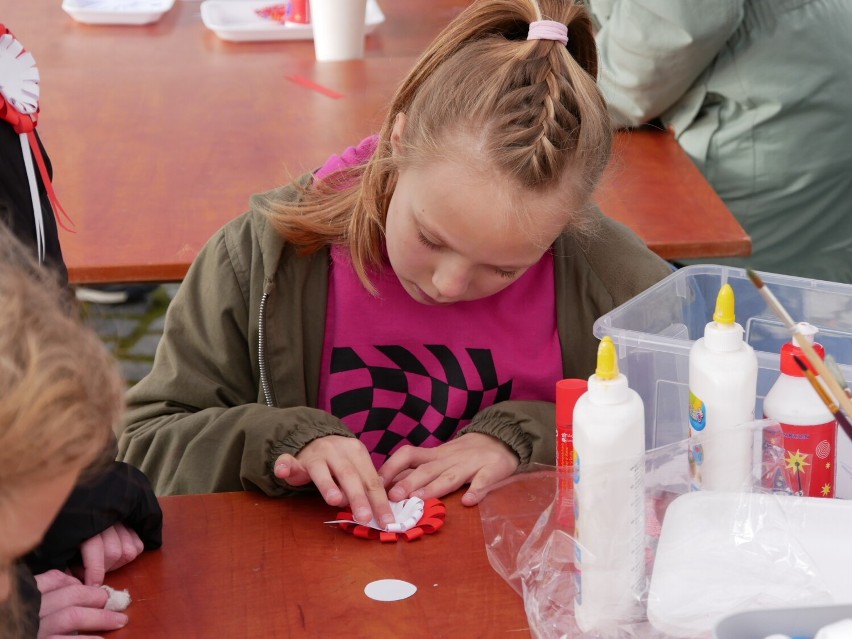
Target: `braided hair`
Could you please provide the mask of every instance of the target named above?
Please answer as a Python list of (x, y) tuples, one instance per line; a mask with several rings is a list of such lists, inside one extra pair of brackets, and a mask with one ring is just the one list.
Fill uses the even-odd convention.
[[(542, 194), (564, 189), (566, 206), (572, 201), (579, 211), (589, 199), (610, 157), (612, 134), (604, 100), (597, 86), (597, 52), (590, 18), (583, 6), (569, 0), (477, 0), (452, 21), (426, 50), (397, 90), (381, 131), (376, 152), (366, 164), (341, 170), (339, 175), (311, 184), (298, 203), (277, 203), (267, 210), (273, 224), (284, 237), (308, 254), (332, 243), (348, 245), (357, 274), (370, 291), (368, 268), (381, 264), (384, 223), (401, 164), (423, 163), (446, 158), (453, 139), (474, 137), (487, 163), (517, 187)], [(568, 41), (527, 39), (531, 21), (550, 20), (567, 25)], [(391, 136), (398, 115), (404, 113), (403, 158), (393, 158)]]

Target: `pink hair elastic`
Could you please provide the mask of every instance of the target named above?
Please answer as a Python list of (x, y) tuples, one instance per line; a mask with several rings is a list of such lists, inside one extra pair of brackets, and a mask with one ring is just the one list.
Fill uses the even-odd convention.
[(566, 25), (556, 21), (550, 20), (535, 21), (530, 23), (527, 40), (549, 40), (558, 41), (567, 46), (568, 38), (568, 31)]

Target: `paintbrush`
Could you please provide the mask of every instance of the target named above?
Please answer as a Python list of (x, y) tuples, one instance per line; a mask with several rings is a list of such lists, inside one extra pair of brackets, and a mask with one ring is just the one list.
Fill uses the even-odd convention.
[(827, 392), (820, 381), (802, 360), (799, 356), (794, 354), (793, 358), (801, 369), (813, 388), (820, 397), (837, 422), (849, 438), (852, 439), (852, 425)]
[(852, 398), (852, 391), (844, 377), (842, 372), (834, 357), (831, 355), (826, 355), (825, 360), (826, 365), (848, 397)]
[(775, 296), (768, 288), (756, 272), (749, 268), (745, 270), (748, 276), (766, 302), (786, 326), (802, 350), (810, 365), (822, 378), (846, 415), (852, 416), (852, 400), (846, 394), (829, 370), (823, 360), (816, 352), (806, 336), (800, 333), (797, 325)]

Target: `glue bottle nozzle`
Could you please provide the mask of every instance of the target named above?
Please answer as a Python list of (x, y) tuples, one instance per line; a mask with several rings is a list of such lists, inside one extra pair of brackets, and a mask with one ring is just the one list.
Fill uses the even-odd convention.
[(597, 367), (595, 373), (598, 378), (604, 380), (610, 380), (615, 379), (619, 376), (619, 372), (614, 344), (610, 336), (604, 336), (599, 345), (597, 355)]
[(735, 299), (732, 287), (726, 283), (721, 288), (718, 294), (713, 319), (718, 324), (735, 324)]

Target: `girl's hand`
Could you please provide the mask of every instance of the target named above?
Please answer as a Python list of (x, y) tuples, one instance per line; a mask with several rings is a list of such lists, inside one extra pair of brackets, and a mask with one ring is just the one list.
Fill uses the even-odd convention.
[(376, 471), (366, 447), (356, 438), (329, 435), (314, 440), (302, 449), (295, 457), (288, 454), (281, 455), (275, 462), (274, 471), (275, 476), (294, 486), (298, 486), (313, 482), (328, 504), (334, 506), (350, 505), (355, 520), (361, 523), (367, 523), (373, 518), (383, 526), (394, 521), (382, 479)]
[(144, 545), (136, 532), (126, 527), (121, 523), (117, 523), (99, 534), (85, 541), (80, 547), (83, 564), (83, 582), (89, 586), (100, 586), (104, 580), (105, 573), (119, 568), (132, 561), (144, 551)]
[(105, 590), (99, 587), (83, 585), (78, 579), (58, 570), (51, 570), (35, 576), (38, 588), (42, 596), (39, 617), (38, 639), (69, 637), (91, 637), (90, 632), (109, 631), (124, 627), (129, 620), (125, 614), (104, 609), (109, 595)]
[(385, 462), (379, 472), (386, 485), (395, 484), (388, 494), (390, 500), (397, 501), (414, 496), (424, 499), (441, 497), (454, 491), (464, 484), (471, 484), (462, 498), (462, 504), (469, 506), (477, 504), (487, 492), (489, 487), (514, 473), (519, 463), (516, 454), (501, 441), (489, 435), (478, 433), (468, 433), (451, 441), (434, 448), (401, 447)]

